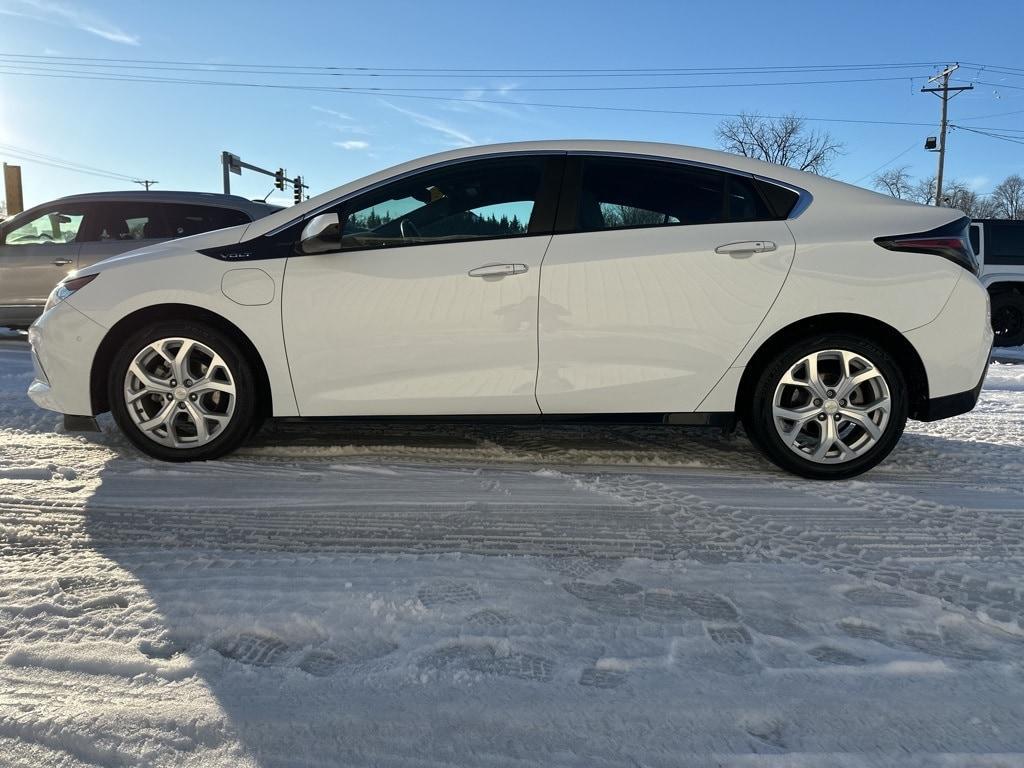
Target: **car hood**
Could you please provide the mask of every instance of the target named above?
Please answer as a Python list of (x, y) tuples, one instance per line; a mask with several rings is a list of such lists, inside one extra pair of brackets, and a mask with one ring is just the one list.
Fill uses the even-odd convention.
[(193, 252), (201, 249), (234, 244), (242, 240), (251, 223), (238, 226), (166, 241), (114, 256), (95, 263), (79, 271), (78, 276), (94, 274), (129, 263), (133, 264), (177, 255), (183, 252)]

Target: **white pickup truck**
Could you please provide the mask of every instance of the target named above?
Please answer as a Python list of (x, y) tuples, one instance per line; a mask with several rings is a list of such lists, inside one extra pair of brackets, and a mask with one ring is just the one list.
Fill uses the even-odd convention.
[(971, 243), (981, 265), (981, 280), (988, 290), (991, 298), (992, 322), (995, 338), (995, 347), (1015, 347), (1024, 345), (1024, 220), (980, 219), (972, 222), (970, 229)]

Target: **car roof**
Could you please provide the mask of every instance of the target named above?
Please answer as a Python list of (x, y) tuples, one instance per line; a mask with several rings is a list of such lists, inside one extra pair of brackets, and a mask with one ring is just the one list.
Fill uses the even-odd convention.
[(254, 217), (261, 217), (280, 210), (280, 206), (250, 200), (241, 196), (189, 191), (165, 191), (126, 190), (105, 192), (85, 193), (66, 196), (36, 205), (17, 216), (42, 208), (73, 203), (136, 202), (176, 203), (181, 204), (197, 204), (239, 210), (250, 214)]
[(549, 140), (507, 143), (460, 148), (423, 157), (390, 167), (335, 188), (292, 207), (285, 208), (253, 223), (247, 231), (245, 236), (256, 236), (270, 232), (330, 205), (335, 200), (391, 178), (431, 167), (438, 164), (481, 157), (528, 153), (606, 153), (684, 161), (759, 176), (804, 190), (812, 194), (826, 187), (841, 187), (847, 195), (907, 205), (915, 204), (894, 199), (866, 189), (791, 168), (725, 152), (677, 144), (633, 141), (576, 139), (572, 140)]

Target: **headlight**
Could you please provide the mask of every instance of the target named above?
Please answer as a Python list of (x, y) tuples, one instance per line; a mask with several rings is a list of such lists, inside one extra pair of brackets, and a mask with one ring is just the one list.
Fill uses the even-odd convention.
[(50, 294), (44, 308), (44, 312), (47, 311), (72, 295), (97, 277), (98, 273), (89, 275), (67, 279), (64, 280), (56, 286)]

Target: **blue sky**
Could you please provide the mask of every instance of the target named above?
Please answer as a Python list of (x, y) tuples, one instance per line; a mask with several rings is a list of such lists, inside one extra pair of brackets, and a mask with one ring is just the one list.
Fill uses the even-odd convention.
[[(256, 87), (250, 88), (58, 79), (10, 74), (27, 66), (9, 59), (0, 65), (0, 143), (120, 173), (159, 180), (158, 189), (220, 190), (219, 152), (227, 148), (253, 164), (304, 174), (314, 194), (396, 162), (459, 145), (543, 138), (616, 138), (664, 141), (715, 147), (716, 117), (538, 108), (524, 101), (732, 113), (743, 111), (820, 117), (938, 123), (939, 99), (918, 92), (930, 67), (882, 71), (686, 77), (530, 79), (517, 74), (431, 78), (239, 75), (231, 79), (262, 84), (340, 85), (455, 89), (423, 95), (454, 96), (459, 102)], [(73, 3), (54, 0), (0, 0), (0, 53), (68, 57), (393, 68), (531, 69), (748, 67), (958, 61), (1023, 68), (1024, 3), (1017, 0), (972, 3), (926, 2), (623, 2), (523, 1), (511, 4), (455, 2), (412, 3), (98, 2)], [(833, 170), (838, 178), (855, 182), (904, 151), (894, 165), (909, 165), (918, 176), (934, 173), (935, 156), (920, 147), (936, 127), (810, 123), (831, 133), (846, 145)], [(1024, 129), (1024, 75), (963, 71), (963, 80), (988, 83), (951, 101), (951, 118), (973, 126)], [(985, 193), (1008, 173), (1024, 172), (1024, 145), (957, 130), (950, 137), (946, 173)], [(131, 187), (126, 183), (26, 162), (0, 147), (0, 159), (22, 165), (27, 205), (68, 193)], [(534, 92), (530, 88), (785, 81), (897, 77), (880, 82), (638, 91)], [(251, 174), (232, 178), (234, 192), (263, 198), (271, 189), (271, 180)], [(225, 79), (223, 73), (151, 72), (162, 77)]]

